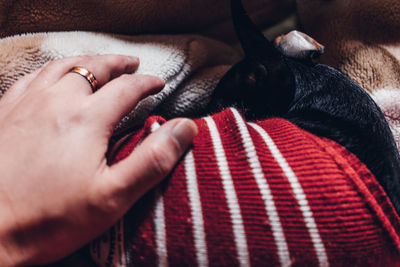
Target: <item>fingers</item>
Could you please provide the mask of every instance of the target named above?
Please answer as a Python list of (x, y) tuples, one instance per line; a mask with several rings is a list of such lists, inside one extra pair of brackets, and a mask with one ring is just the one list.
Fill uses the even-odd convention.
[(108, 122), (110, 127), (113, 129), (117, 122), (133, 108), (140, 100), (149, 95), (159, 92), (165, 86), (165, 81), (154, 76), (133, 74), (134, 75), (123, 75), (111, 81), (104, 86), (92, 96), (93, 106), (102, 108), (97, 108), (93, 111), (96, 118), (103, 118), (99, 123)]
[(73, 67), (78, 66), (82, 67), (90, 71), (96, 78), (98, 82), (98, 88), (99, 88), (111, 80), (125, 73), (132, 73), (139, 67), (139, 59), (133, 57), (118, 55), (100, 55), (96, 56), (89, 56), (65, 58), (51, 62), (38, 74), (36, 79), (32, 82), (31, 86), (39, 88), (46, 87), (57, 83), (61, 88), (65, 88), (68, 90), (78, 90), (83, 92), (85, 90), (86, 94), (92, 94), (92, 89), (86, 78), (76, 73), (71, 73), (70, 71)]
[[(198, 130), (196, 124), (192, 121), (188, 119), (176, 119), (166, 123), (147, 138), (143, 142), (134, 152), (124, 160), (106, 169), (104, 173), (98, 188), (100, 197), (99, 201), (107, 200), (105, 209), (110, 208), (122, 213), (115, 216), (121, 216), (136, 201), (145, 193), (153, 187), (169, 174), (183, 154), (189, 147), (193, 139), (197, 134)], [(112, 203), (111, 207), (107, 207), (109, 203)]]

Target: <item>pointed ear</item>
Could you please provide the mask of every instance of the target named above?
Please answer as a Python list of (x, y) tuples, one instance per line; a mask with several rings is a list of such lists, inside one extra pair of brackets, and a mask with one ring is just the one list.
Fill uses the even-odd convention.
[(260, 60), (258, 59), (272, 60), (278, 58), (280, 58), (280, 54), (273, 44), (265, 37), (260, 29), (255, 25), (246, 12), (242, 4), (241, 0), (231, 0), (231, 6), (232, 18), (236, 33), (240, 42), (244, 52), (247, 58), (251, 59)]
[(313, 59), (318, 57), (324, 53), (325, 47), (306, 34), (295, 30), (288, 33), (289, 34), (279, 36), (275, 39), (274, 43), (278, 50), (283, 54), (289, 57), (301, 59)]

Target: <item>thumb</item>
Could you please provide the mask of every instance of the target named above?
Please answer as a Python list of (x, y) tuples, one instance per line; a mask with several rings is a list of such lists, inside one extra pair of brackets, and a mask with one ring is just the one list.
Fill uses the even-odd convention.
[(188, 119), (176, 119), (167, 122), (145, 139), (138, 148), (137, 148), (125, 159), (107, 168), (104, 176), (102, 180), (101, 197), (104, 197), (104, 192), (107, 197), (119, 209), (114, 211), (121, 214), (116, 214), (118, 217), (123, 215), (138, 199), (157, 184), (170, 173), (178, 161), (191, 144), (198, 131), (196, 124), (192, 121)]

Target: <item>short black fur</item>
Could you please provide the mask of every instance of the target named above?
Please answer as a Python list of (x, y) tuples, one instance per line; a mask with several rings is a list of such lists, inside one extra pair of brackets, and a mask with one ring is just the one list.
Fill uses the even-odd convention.
[(300, 60), (286, 57), (275, 48), (271, 42), (267, 40), (253, 23), (245, 12), (240, 0), (231, 0), (233, 21), (240, 41), (246, 55), (244, 59), (233, 67), (222, 79), (216, 88), (209, 107), (216, 107), (220, 109), (233, 105), (243, 110), (244, 114), (250, 119), (259, 119), (274, 116), (278, 116), (286, 119), (303, 129), (316, 135), (326, 137), (342, 145), (357, 156), (373, 173), (391, 200), (398, 214), (400, 214), (400, 157), (390, 129), (380, 109), (366, 92), (348, 77), (336, 70), (325, 65), (315, 64), (311, 60)]

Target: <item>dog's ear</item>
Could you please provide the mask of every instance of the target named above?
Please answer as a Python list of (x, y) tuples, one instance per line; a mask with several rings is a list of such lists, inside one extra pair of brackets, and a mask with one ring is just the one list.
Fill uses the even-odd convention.
[(298, 31), (294, 30), (285, 35), (278, 36), (275, 40), (274, 43), (276, 47), (280, 52), (288, 57), (300, 59), (307, 59), (311, 60), (316, 58), (323, 54), (325, 49), (323, 45), (322, 45), (306, 34)]
[(267, 61), (271, 62), (279, 60), (281, 56), (279, 52), (269, 40), (265, 38), (261, 30), (255, 25), (246, 12), (240, 0), (231, 0), (231, 6), (232, 18), (236, 33), (247, 58), (251, 60), (263, 61), (267, 60)]

